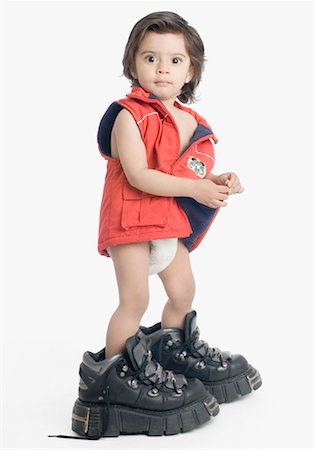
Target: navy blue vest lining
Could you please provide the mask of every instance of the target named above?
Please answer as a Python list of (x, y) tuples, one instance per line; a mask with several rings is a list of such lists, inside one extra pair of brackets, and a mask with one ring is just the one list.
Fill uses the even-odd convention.
[(107, 156), (111, 158), (111, 147), (110, 149), (111, 135), (113, 125), (118, 114), (124, 107), (117, 102), (115, 102), (110, 105), (105, 113), (102, 118), (100, 123), (97, 136), (97, 140), (99, 145), (100, 151)]
[(189, 143), (185, 149), (182, 152), (180, 156), (184, 154), (194, 142), (200, 139), (205, 136), (212, 134), (214, 133), (210, 130), (210, 129), (203, 125), (199, 124), (195, 130), (195, 131)]
[(155, 99), (161, 101), (158, 97), (151, 93), (149, 95), (150, 100), (151, 99)]
[(193, 246), (196, 241), (204, 232), (207, 228), (211, 222), (217, 210), (216, 208), (212, 208), (202, 204), (189, 197), (175, 197), (178, 203), (187, 216), (190, 223), (192, 229), (192, 233), (187, 237), (181, 238), (184, 244), (190, 253)]

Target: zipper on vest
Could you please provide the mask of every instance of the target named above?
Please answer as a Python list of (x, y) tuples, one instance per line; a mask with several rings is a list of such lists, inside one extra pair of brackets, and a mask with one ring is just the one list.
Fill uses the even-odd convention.
[[(180, 135), (179, 130), (175, 121), (172, 115), (169, 111), (163, 104), (160, 100), (150, 99), (148, 97), (148, 103), (153, 103), (159, 106), (165, 114), (163, 118), (164, 121), (168, 115), (174, 126), (176, 131), (178, 150), (180, 153)], [(172, 174), (173, 169), (175, 166), (181, 159), (191, 148), (193, 144), (197, 145), (202, 141), (206, 139), (203, 139), (207, 136), (212, 136), (210, 135), (214, 133), (210, 133), (204, 136), (203, 136), (199, 139), (188, 146), (173, 164), (171, 165), (170, 170), (167, 174)], [(134, 95), (130, 97), (133, 98), (138, 98), (142, 100), (143, 100), (141, 96)], [(199, 126), (199, 122), (198, 124), (197, 128)]]
[[(205, 137), (208, 136), (207, 139), (211, 136), (212, 132), (210, 133), (205, 135), (200, 138), (196, 141), (195, 141), (191, 144), (185, 149), (171, 166), (169, 174), (172, 174), (173, 169), (176, 165), (186, 153), (190, 150), (193, 145), (198, 145), (201, 141), (206, 140)], [(159, 105), (166, 113), (166, 114), (163, 119), (163, 120), (168, 116), (169, 116), (176, 130), (178, 148), (180, 153), (180, 134), (175, 120), (172, 115), (164, 105), (160, 101)], [(199, 123), (198, 122), (197, 129), (199, 125)]]
[[(153, 99), (147, 98), (145, 101), (149, 102), (147, 103), (152, 103), (156, 105), (163, 111), (164, 115), (164, 116), (162, 120), (163, 122), (169, 115), (169, 117), (172, 122), (174, 126), (176, 131), (178, 154), (180, 151), (180, 137), (179, 130), (175, 121), (172, 115), (169, 111), (163, 104), (160, 100)], [(131, 98), (137, 98), (143, 101), (144, 101), (142, 97), (137, 95), (132, 95)]]

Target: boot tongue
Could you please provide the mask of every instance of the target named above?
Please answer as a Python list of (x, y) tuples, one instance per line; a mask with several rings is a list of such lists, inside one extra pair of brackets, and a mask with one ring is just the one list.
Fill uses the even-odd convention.
[(155, 362), (151, 360), (152, 354), (150, 350), (146, 344), (146, 342), (140, 335), (135, 335), (127, 339), (126, 344), (126, 349), (133, 368), (135, 370), (139, 369), (142, 365), (145, 359), (147, 359), (147, 363), (145, 367), (145, 376), (151, 376), (156, 372), (157, 366)]
[(205, 356), (207, 353), (207, 346), (203, 345), (204, 341), (200, 341), (199, 338), (199, 330), (197, 326), (196, 315), (196, 311), (192, 311), (186, 315), (184, 327), (185, 339), (186, 343), (191, 337), (194, 332), (197, 332), (196, 335), (193, 345), (197, 352), (200, 356)]
[(140, 368), (143, 363), (145, 355), (148, 351), (148, 349), (146, 346), (144, 341), (140, 339), (141, 338), (136, 335), (128, 338), (126, 342), (126, 350), (130, 359), (133, 369), (136, 370)]
[(196, 311), (192, 311), (186, 315), (185, 320), (184, 329), (185, 337), (185, 341), (186, 341), (190, 338), (192, 334), (196, 329), (197, 328), (196, 321)]
[[(192, 311), (186, 315), (184, 328), (185, 338), (185, 342), (192, 336), (193, 332), (197, 330), (197, 334), (196, 339), (193, 343), (193, 346), (198, 354), (203, 357), (209, 354), (209, 348), (208, 344), (204, 341), (199, 339), (199, 330), (197, 326), (196, 319), (196, 311)], [(231, 354), (227, 352), (224, 354), (221, 353), (220, 349), (216, 348), (212, 348), (212, 354), (210, 354), (211, 359), (220, 362), (220, 353), (226, 361), (229, 357), (230, 359)]]

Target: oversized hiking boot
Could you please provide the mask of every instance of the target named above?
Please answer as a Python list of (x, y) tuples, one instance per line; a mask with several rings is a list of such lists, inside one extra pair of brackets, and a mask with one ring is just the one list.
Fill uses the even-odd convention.
[(219, 403), (230, 402), (241, 396), (243, 396), (260, 387), (262, 383), (260, 375), (256, 369), (251, 366), (243, 356), (237, 354), (233, 355), (229, 352), (222, 352), (217, 348), (210, 348), (206, 342), (199, 339), (199, 329), (196, 325), (196, 312), (192, 311), (186, 315), (184, 329), (174, 328), (161, 328), (161, 323), (158, 323), (153, 326), (148, 328), (140, 326), (141, 331), (149, 344), (155, 358), (165, 369), (169, 369), (177, 373), (184, 374), (189, 381), (192, 378), (197, 378), (202, 381), (207, 390), (217, 399)]
[(208, 420), (219, 412), (219, 406), (215, 398), (207, 391), (199, 380), (193, 379), (188, 382), (183, 375), (175, 375), (170, 371), (163, 370), (162, 366), (153, 359), (151, 351), (143, 338), (136, 334), (127, 339), (125, 352), (106, 359), (105, 348), (97, 353), (85, 352), (80, 367), (79, 397), (76, 401), (73, 409), (72, 422), (72, 430), (89, 439), (97, 439), (103, 436), (117, 436), (121, 434), (171, 435), (191, 430)]

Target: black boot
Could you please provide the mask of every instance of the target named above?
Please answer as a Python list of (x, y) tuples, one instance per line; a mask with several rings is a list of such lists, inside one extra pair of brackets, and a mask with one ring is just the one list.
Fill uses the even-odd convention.
[(222, 352), (217, 348), (210, 348), (206, 342), (199, 339), (199, 330), (196, 324), (196, 312), (192, 311), (186, 315), (184, 329), (174, 328), (161, 328), (161, 323), (158, 323), (153, 326), (148, 328), (141, 326), (140, 329), (148, 342), (155, 358), (165, 369), (169, 369), (175, 372), (184, 374), (188, 380), (191, 378), (197, 378), (201, 380), (209, 392), (216, 397), (219, 403), (229, 402), (252, 391), (257, 389), (261, 386), (262, 382), (260, 375), (256, 369), (252, 367), (242, 355), (231, 355), (230, 352)]
[(192, 380), (188, 382), (183, 375), (175, 375), (170, 371), (164, 371), (161, 365), (152, 358), (152, 353), (145, 341), (139, 334), (127, 339), (125, 352), (106, 359), (105, 349), (95, 354), (91, 352), (85, 352), (80, 367), (80, 374), (79, 397), (74, 404), (72, 419), (72, 430), (90, 439), (97, 439), (103, 436), (116, 436), (123, 434), (171, 435), (191, 430), (210, 419), (210, 416), (215, 415), (219, 412), (219, 407), (215, 398), (207, 391), (199, 380)]

